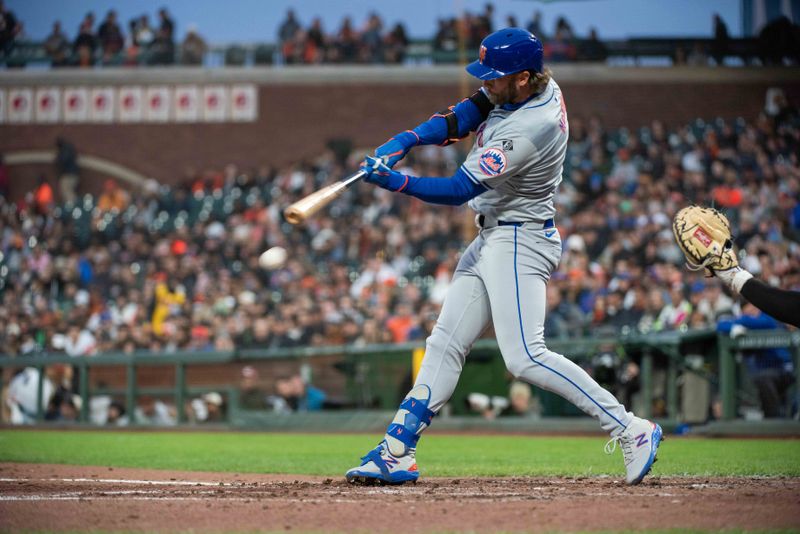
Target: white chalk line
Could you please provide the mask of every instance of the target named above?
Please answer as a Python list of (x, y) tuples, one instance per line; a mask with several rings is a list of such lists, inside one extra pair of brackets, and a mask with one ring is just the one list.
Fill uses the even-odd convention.
[(240, 486), (236, 483), (212, 482), (188, 481), (141, 480), (125, 479), (76, 478), (44, 478), (40, 479), (22, 478), (0, 478), (0, 482), (9, 482), (13, 483), (22, 482), (64, 482), (124, 484), (164, 485), (167, 486), (200, 486), (227, 487)]
[[(109, 495), (96, 495), (92, 496), (76, 495), (55, 495), (13, 495), (9, 496), (5, 495), (0, 496), (0, 502), (11, 502), (28, 501), (41, 502), (56, 501), (119, 500), (119, 496)], [(168, 496), (152, 496), (132, 495), (126, 497), (126, 500), (145, 501), (207, 501), (208, 497)], [(226, 498), (225, 501), (252, 501), (255, 499), (237, 498)]]

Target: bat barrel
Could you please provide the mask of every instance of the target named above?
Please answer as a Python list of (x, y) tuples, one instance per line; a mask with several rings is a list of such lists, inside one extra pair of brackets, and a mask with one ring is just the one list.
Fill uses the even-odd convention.
[(305, 218), (304, 214), (293, 204), (285, 209), (284, 214), (285, 219), (290, 223), (295, 225), (301, 223)]
[(318, 211), (326, 206), (365, 175), (363, 169), (338, 182), (325, 187), (299, 200), (288, 207), (284, 211), (284, 216), (287, 221), (292, 224), (300, 224)]

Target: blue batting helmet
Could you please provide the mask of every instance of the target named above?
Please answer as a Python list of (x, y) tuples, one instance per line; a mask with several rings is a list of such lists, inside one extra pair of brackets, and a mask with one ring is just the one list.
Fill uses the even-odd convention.
[(517, 28), (507, 28), (492, 33), (483, 40), (480, 47), (479, 59), (468, 65), (466, 69), (470, 74), (482, 80), (488, 80), (527, 70), (542, 72), (543, 68), (543, 45), (538, 38), (526, 30)]

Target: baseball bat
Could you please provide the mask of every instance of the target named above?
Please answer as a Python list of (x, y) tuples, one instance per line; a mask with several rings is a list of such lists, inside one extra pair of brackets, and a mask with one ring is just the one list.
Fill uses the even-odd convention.
[(284, 211), (284, 215), (287, 221), (292, 224), (300, 224), (330, 203), (367, 174), (362, 170), (359, 171), (339, 181), (325, 187), (301, 199), (287, 207)]

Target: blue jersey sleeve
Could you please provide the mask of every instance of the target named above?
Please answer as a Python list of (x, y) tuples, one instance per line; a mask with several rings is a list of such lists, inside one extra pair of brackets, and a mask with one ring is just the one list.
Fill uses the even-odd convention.
[(460, 205), (485, 192), (487, 188), (472, 178), (460, 168), (453, 177), (419, 177), (403, 175), (396, 173), (392, 173), (381, 186), (393, 191), (404, 193), (430, 203), (444, 205)]
[(418, 145), (446, 145), (466, 137), (471, 131), (475, 131), (486, 118), (489, 112), (494, 106), (490, 103), (482, 89), (472, 96), (463, 100), (457, 104), (434, 114), (429, 119), (413, 129), (397, 135), (394, 137), (408, 148)]

